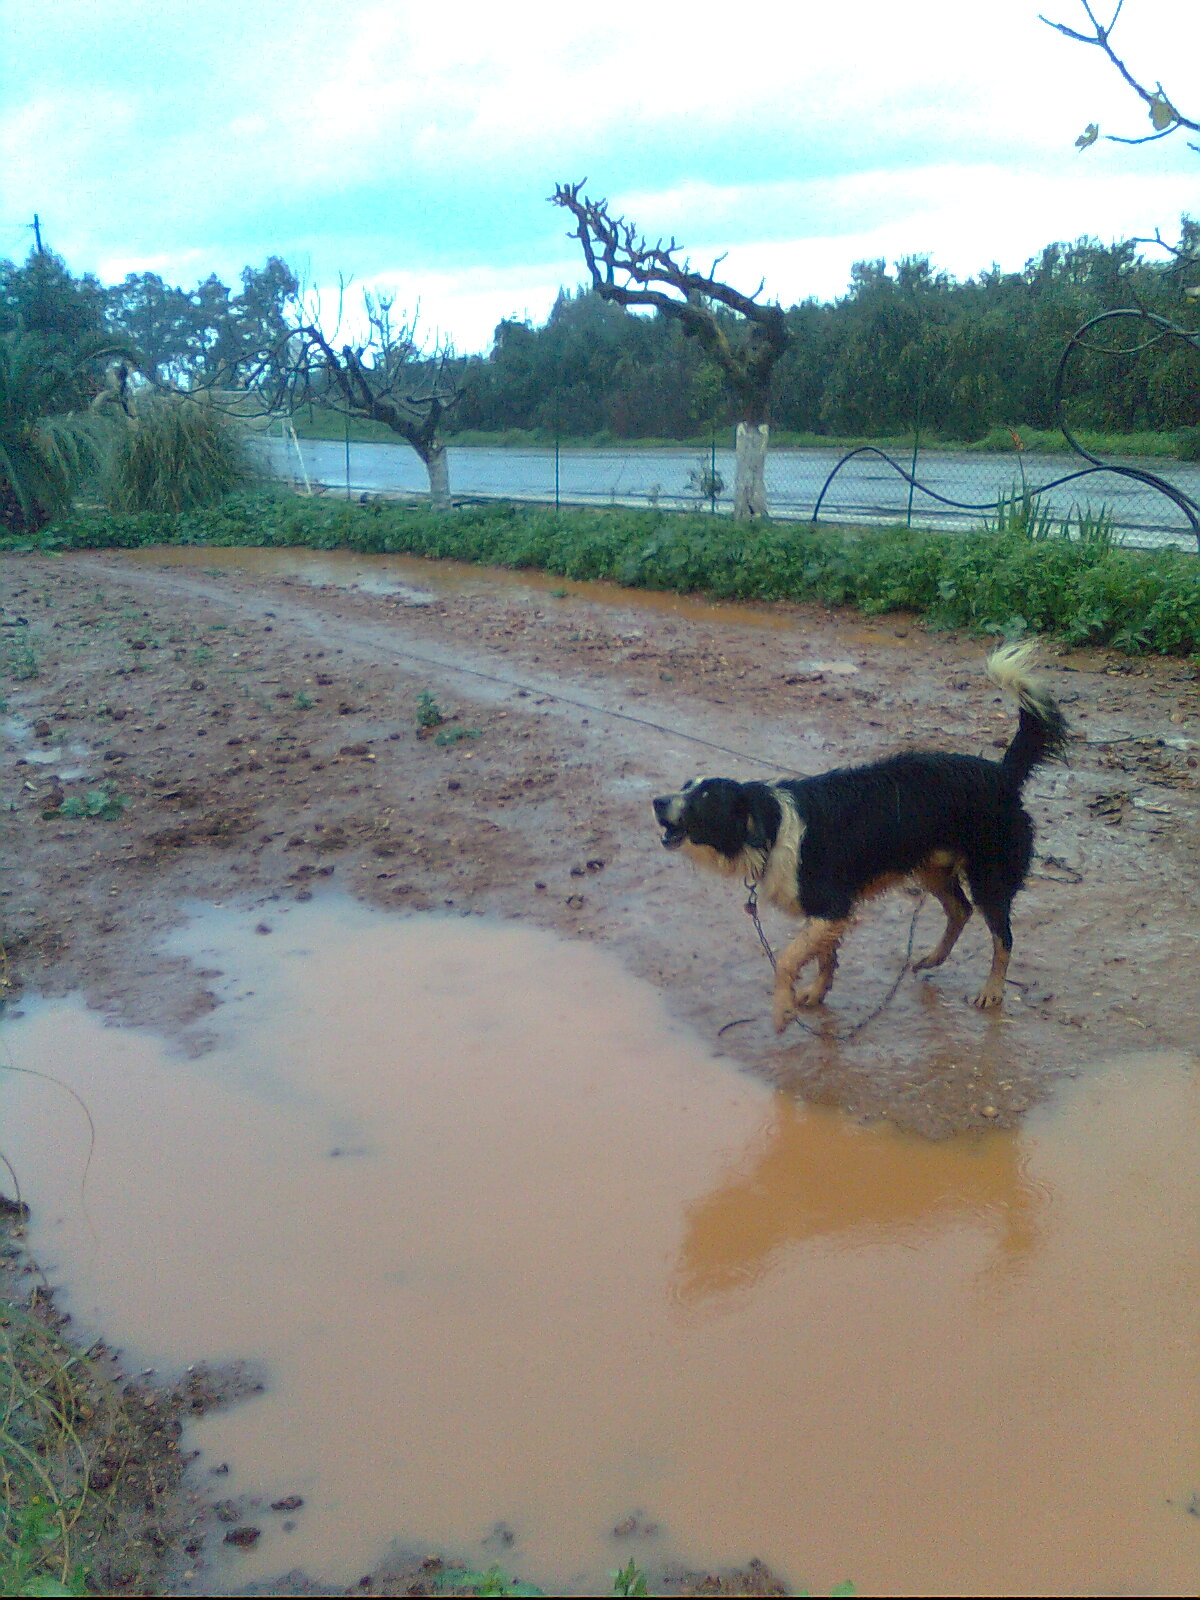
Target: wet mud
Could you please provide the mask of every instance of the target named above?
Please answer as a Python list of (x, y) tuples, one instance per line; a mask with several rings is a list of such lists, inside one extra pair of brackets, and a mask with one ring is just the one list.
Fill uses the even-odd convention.
[[(1159, 1258), (1188, 1204), (1171, 1140), (1195, 1124), (1190, 1071), (1200, 1040), (1195, 982), (1198, 686), (1189, 664), (1050, 651), (1046, 672), (1077, 732), (1069, 766), (1041, 769), (1028, 788), (1040, 855), (1014, 915), (1016, 951), (1003, 1013), (981, 1016), (967, 1003), (986, 969), (989, 939), (973, 922), (946, 968), (902, 982), (875, 1017), (906, 955), (934, 941), (940, 916), (901, 893), (871, 906), (850, 938), (830, 1004), (779, 1041), (769, 1027), (770, 971), (736, 889), (660, 850), (648, 798), (690, 775), (808, 772), (915, 743), (998, 754), (1014, 721), (981, 676), (982, 641), (796, 607), (725, 607), (404, 559), (210, 551), (5, 559), (4, 862), (0, 898), (6, 992), (80, 997), (91, 1010), (32, 1007), (5, 1034), (117, 1072), (109, 1147), (137, 1132), (130, 1082), (163, 1111), (170, 1161), (127, 1160), (194, 1198), (163, 1213), (116, 1180), (90, 1211), (116, 1275), (106, 1287), (73, 1264), (62, 1280), (101, 1326), (128, 1313), (164, 1364), (254, 1356), (299, 1374), (305, 1339), (342, 1350), (313, 1364), (336, 1390), (371, 1392), (337, 1446), (325, 1442), (314, 1376), (286, 1404), (276, 1391), (198, 1424), (252, 1499), (305, 1499), (286, 1535), (277, 1516), (235, 1560), (265, 1576), (291, 1562), (287, 1540), (333, 1570), (390, 1537), (469, 1552), (501, 1520), (523, 1541), (493, 1559), (545, 1581), (584, 1584), (625, 1558), (610, 1529), (638, 1517), (662, 1529), (637, 1558), (723, 1568), (759, 1555), (794, 1583), (978, 1593), (1052, 1581), (1060, 1592), (1176, 1581), (1189, 1480), (1177, 1396), (1194, 1391), (1177, 1301), (1138, 1276), (1154, 1264), (1194, 1287), (1193, 1267)], [(352, 933), (313, 935), (314, 974), (281, 1003), (288, 961), (265, 953), (337, 892), (384, 917), (383, 947), (434, 913), (457, 937), (562, 938), (583, 967), (539, 1005), (530, 1036), (575, 1064), (560, 1082), (530, 1072), (524, 1045), (505, 1058), (509, 1097), (473, 1076), (495, 1042), (486, 1007), (533, 996), (558, 971), (559, 943), (507, 970), (488, 957), (402, 1006), (403, 1030), (425, 1013), (429, 1065), (399, 1101), (390, 1061), (399, 991), (381, 976), (335, 1038), (318, 1028), (369, 971)], [(470, 1229), (464, 1200), (445, 1217), (397, 1221), (394, 1196), (437, 1184), (439, 1149), (494, 1230), (465, 1251), (444, 1230)], [(415, 1229), (459, 1272), (391, 1285), (360, 1211)], [(415, 1319), (389, 1370), (410, 1372), (414, 1349), (445, 1348), (461, 1383), (390, 1384), (376, 1347), (390, 1300)], [(1059, 1438), (1080, 1468), (1062, 1480), (1125, 1527), (1102, 1573), (1053, 1486)], [(559, 1148), (548, 1168), (607, 1229), (569, 1228), (541, 1189), (516, 1180)], [(387, 1503), (331, 1487), (367, 1458), (383, 1394)], [(512, 1516), (469, 1473), (498, 1437), (514, 1457)], [(170, 1286), (177, 1257), (215, 1275), (218, 1330)], [(1146, 1396), (1148, 1444), (1096, 1465), (1137, 1393)], [(613, 1185), (575, 1108), (629, 1156)], [(291, 1292), (310, 1271), (339, 1292), (298, 1319)], [(1096, 1309), (1146, 1295), (1129, 1339)], [(587, 1396), (557, 1366), (581, 1349), (599, 1374)], [(642, 1360), (623, 1365), (610, 1346), (613, 1322), (636, 1329)], [(490, 1296), (526, 1343), (484, 1340)], [(37, 1227), (78, 1227), (64, 1193)], [(425, 1107), (424, 1139), (405, 1145), (407, 1103)], [(226, 1192), (233, 1167), (257, 1173), (253, 1194)], [(346, 1042), (378, 1002), (374, 1044)], [(589, 1039), (607, 1043), (598, 1068), (578, 1064)], [(245, 1155), (213, 1175), (213, 1144)], [(542, 1439), (542, 1471), (527, 1470), (529, 1437)], [(698, 1074), (684, 1114), (677, 1073)], [(393, 1200), (362, 1202), (377, 1180)]]

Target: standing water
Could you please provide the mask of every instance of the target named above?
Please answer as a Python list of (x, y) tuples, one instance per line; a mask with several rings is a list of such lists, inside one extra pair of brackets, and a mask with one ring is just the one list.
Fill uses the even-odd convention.
[[(236, 1585), (296, 1567), (344, 1584), (398, 1541), (492, 1563), (483, 1541), (499, 1521), (513, 1532), (504, 1567), (542, 1585), (603, 1593), (625, 1559), (721, 1568), (758, 1555), (792, 1584), (822, 1593), (849, 1576), (863, 1593), (1192, 1593), (1200, 1570), (1200, 1429), (1198, 1084), (1193, 1062), (1171, 1054), (1090, 1066), (1059, 1107), (1030, 1115), (1023, 1129), (931, 1144), (798, 1103), (740, 1074), (669, 1017), (658, 995), (597, 950), (523, 927), (452, 918), (393, 919), (340, 900), (319, 901), (270, 914), (200, 911), (172, 947), (219, 973), (215, 1046), (199, 1056), (109, 1025), (77, 1003), (32, 1003), (2, 1030), (5, 1060), (59, 1077), (89, 1104), (97, 1145), (80, 1199), (88, 1133), (75, 1103), (45, 1080), (0, 1074), (3, 1145), (35, 1210), (29, 1239), (77, 1320), (156, 1368), (244, 1357), (264, 1364), (265, 1394), (189, 1425), (199, 1484), (222, 1462), (221, 1495), (304, 1496), (292, 1532), (264, 1511), (262, 1541), (217, 1578)], [(612, 1529), (634, 1513), (658, 1531), (616, 1541)]]

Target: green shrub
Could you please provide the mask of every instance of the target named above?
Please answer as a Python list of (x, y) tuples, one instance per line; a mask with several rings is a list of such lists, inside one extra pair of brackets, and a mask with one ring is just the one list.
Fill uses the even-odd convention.
[(208, 399), (156, 395), (139, 400), (128, 423), (119, 430), (108, 456), (101, 484), (101, 496), (113, 511), (127, 513), (176, 513), (215, 505), (234, 491), (249, 487), (256, 477), (246, 449), (244, 428)]
[(16, 330), (0, 333), (0, 528), (14, 536), (37, 532), (46, 522), (64, 512), (81, 482), (95, 469), (101, 453), (105, 429), (98, 415), (73, 411), (86, 374), (116, 349), (109, 340), (89, 336), (68, 354), (56, 349), (37, 334)]
[(422, 506), (375, 502), (368, 505), (271, 491), (231, 496), (217, 506), (175, 514), (75, 514), (30, 539), (0, 541), (9, 548), (125, 548), (158, 544), (344, 548), (366, 553), (393, 552), (547, 571), (573, 580), (602, 579), (637, 587), (699, 593), (727, 599), (814, 601), (875, 614), (907, 609), (928, 616), (933, 624), (1014, 633), (1032, 630), (1137, 652), (1188, 653), (1200, 650), (1200, 559), (1183, 550), (1145, 551), (1114, 547), (1103, 515), (1092, 517), (1094, 537), (1066, 538), (1060, 525), (1010, 521), (969, 534), (942, 534), (908, 528), (854, 529), (784, 523), (737, 523), (703, 514), (624, 510), (571, 510), (497, 504), (439, 513)]

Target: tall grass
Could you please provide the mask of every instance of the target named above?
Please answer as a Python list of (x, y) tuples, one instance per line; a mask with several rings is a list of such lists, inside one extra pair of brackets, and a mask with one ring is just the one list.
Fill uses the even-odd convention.
[(122, 513), (176, 513), (217, 505), (225, 496), (253, 485), (256, 474), (247, 451), (244, 431), (239, 422), (207, 399), (156, 395), (139, 399), (128, 425), (121, 429), (108, 456), (101, 484), (101, 496), (111, 510)]

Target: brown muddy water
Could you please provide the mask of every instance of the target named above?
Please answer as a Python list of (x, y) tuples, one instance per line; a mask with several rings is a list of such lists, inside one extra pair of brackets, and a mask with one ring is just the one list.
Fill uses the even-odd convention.
[[(1182, 1054), (1086, 1063), (1065, 1101), (1031, 1114), (1022, 1129), (931, 1144), (799, 1103), (740, 1074), (668, 1015), (659, 996), (601, 952), (533, 929), (461, 918), (389, 918), (342, 899), (274, 910), (199, 909), (171, 948), (207, 969), (221, 1004), (188, 1049), (111, 1025), (76, 1002), (28, 1002), (0, 1035), (6, 1062), (55, 1075), (86, 1099), (97, 1129), (90, 1169), (84, 1116), (59, 1086), (0, 1073), (1, 1144), (35, 1210), (30, 1240), (78, 1321), (163, 1373), (191, 1361), (244, 1357), (265, 1364), (268, 1392), (190, 1427), (197, 1483), (219, 1496), (261, 1496), (261, 1544), (218, 1565), (216, 1581), (233, 1586), (295, 1567), (350, 1583), (397, 1540), (503, 1566), (547, 1587), (608, 1593), (610, 1572), (628, 1558), (716, 1568), (759, 1556), (793, 1585), (821, 1593), (848, 1576), (866, 1594), (1194, 1593), (1200, 1569), (1200, 1163), (1200, 1076)], [(290, 1532), (264, 1503), (289, 1493), (304, 1496)], [(615, 1540), (613, 1526), (635, 1513), (658, 1530)]]
[(135, 565), (183, 567), (221, 574), (232, 572), (267, 578), (293, 578), (318, 586), (356, 589), (369, 594), (390, 595), (409, 605), (424, 606), (444, 594), (519, 591), (559, 595), (567, 591), (573, 597), (628, 610), (641, 609), (684, 618), (782, 628), (794, 625), (790, 615), (772, 606), (712, 600), (669, 592), (630, 588), (606, 581), (569, 579), (534, 569), (510, 569), (439, 558), (436, 562), (401, 554), (361, 554), (344, 550), (326, 551), (296, 548), (162, 546), (122, 552), (122, 560)]

